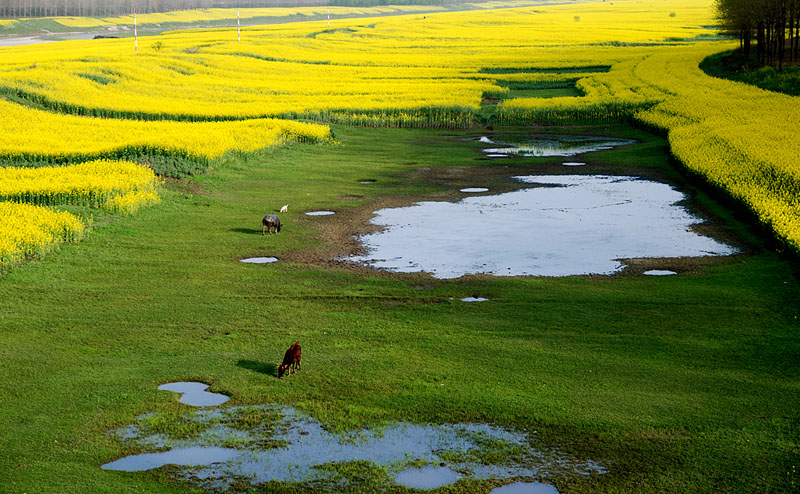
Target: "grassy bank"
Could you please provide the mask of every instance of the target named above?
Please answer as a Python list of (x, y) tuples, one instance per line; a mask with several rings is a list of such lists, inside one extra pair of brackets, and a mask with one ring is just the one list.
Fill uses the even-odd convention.
[[(0, 277), (0, 422), (6, 424), (0, 461), (3, 492), (191, 492), (191, 487), (171, 479), (168, 470), (142, 473), (108, 472), (98, 466), (128, 453), (107, 431), (130, 423), (140, 413), (183, 409), (173, 394), (155, 390), (161, 382), (199, 379), (232, 396), (230, 404), (286, 403), (296, 406), (337, 430), (400, 419), (421, 422), (486, 422), (535, 432), (536, 442), (606, 465), (610, 473), (591, 477), (569, 476), (544, 479), (566, 492), (788, 492), (800, 482), (793, 469), (798, 463), (798, 279), (793, 265), (760, 248), (757, 238), (689, 184), (669, 165), (664, 140), (628, 127), (593, 128), (588, 131), (639, 138), (642, 144), (585, 156), (586, 172), (629, 173), (668, 179), (686, 187), (702, 210), (719, 212), (718, 229), (745, 242), (746, 255), (706, 262), (676, 277), (467, 278), (448, 280), (347, 269), (323, 261), (346, 226), (336, 223), (394, 198), (442, 197), (477, 166), (486, 166), (476, 145), (460, 141), (465, 132), (334, 127), (339, 145), (295, 145), (243, 158), (233, 158), (211, 174), (169, 184), (161, 204), (132, 217), (98, 216), (91, 237)], [(296, 339), (304, 345), (303, 372), (280, 381), (271, 374), (286, 347)], [(493, 164), (509, 166), (507, 175), (555, 169), (559, 160), (521, 159)], [(289, 203), (280, 235), (261, 237), (259, 218)], [(267, 266), (247, 265), (237, 261), (256, 254), (296, 260)], [(461, 481), (447, 492), (487, 492), (493, 483)], [(334, 209), (337, 216), (311, 219), (301, 213), (316, 209)], [(491, 298), (484, 304), (463, 304), (457, 299), (475, 294)]]
[(764, 89), (794, 96), (800, 96), (800, 65), (796, 64), (786, 66), (781, 69), (775, 66), (763, 66), (751, 59), (745, 58), (739, 51), (735, 50), (712, 55), (703, 61), (700, 66), (706, 73), (712, 76), (750, 84)]

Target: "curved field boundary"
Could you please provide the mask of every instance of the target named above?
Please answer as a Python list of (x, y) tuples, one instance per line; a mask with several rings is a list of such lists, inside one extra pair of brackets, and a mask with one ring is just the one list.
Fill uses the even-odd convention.
[(28, 258), (41, 256), (52, 250), (60, 243), (75, 241), (83, 237), (88, 229), (87, 225), (79, 218), (67, 212), (54, 212), (46, 207), (8, 202), (0, 202), (0, 272)]
[(116, 213), (131, 214), (146, 204), (153, 204), (159, 201), (157, 189), (159, 182), (152, 169), (131, 162), (119, 161), (97, 160), (70, 166), (33, 168), (19, 167), (10, 167), (0, 168), (0, 201), (6, 201), (39, 205), (52, 205), (75, 204), (110, 210)]
[(367, 110), (346, 108), (325, 110), (316, 110), (245, 116), (216, 115), (212, 116), (185, 114), (136, 112), (113, 110), (101, 108), (92, 108), (65, 102), (53, 100), (43, 95), (11, 87), (0, 87), (0, 94), (10, 95), (10, 100), (36, 108), (62, 114), (101, 118), (152, 121), (199, 122), (228, 122), (264, 119), (303, 120), (326, 123), (375, 127), (457, 128), (468, 128), (476, 122), (475, 112), (471, 107), (438, 107), (416, 108), (405, 110)]
[(117, 120), (56, 114), (26, 107), (0, 100), (0, 114), (5, 115), (0, 121), (0, 163), (19, 164), (30, 162), (37, 164), (65, 164), (101, 158), (143, 161), (158, 165), (166, 163), (160, 174), (179, 177), (209, 169), (215, 160), (230, 152), (247, 153), (284, 143), (297, 142), (317, 143), (330, 141), (332, 137), (328, 126), (274, 119), (260, 119), (232, 122), (190, 122)]
[(755, 216), (793, 250), (800, 251), (800, 141), (797, 137), (797, 125), (800, 120), (800, 98), (763, 90), (750, 85), (709, 77), (698, 66), (709, 55), (731, 48), (729, 43), (713, 43), (674, 48), (654, 50), (638, 59), (615, 64), (608, 73), (582, 78), (576, 85), (586, 93), (584, 97), (543, 99), (529, 98), (507, 100), (502, 103), (500, 117), (504, 122), (547, 124), (618, 121), (637, 123), (668, 136), (672, 153), (686, 168), (732, 198)]
[(797, 133), (800, 116), (800, 97), (771, 92), (750, 85), (709, 77), (698, 66), (704, 58), (721, 49), (702, 46), (684, 50), (670, 56), (655, 56), (644, 59), (637, 67), (636, 74), (642, 81), (663, 92), (665, 96), (662, 102), (636, 115), (639, 120), (667, 131), (672, 152), (687, 168), (703, 177), (711, 184), (729, 194), (753, 213), (793, 250), (800, 251), (800, 140)]

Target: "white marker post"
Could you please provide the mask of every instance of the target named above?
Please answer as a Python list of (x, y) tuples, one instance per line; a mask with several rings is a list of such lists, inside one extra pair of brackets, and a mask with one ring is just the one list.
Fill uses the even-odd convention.
[(138, 55), (138, 36), (137, 29), (136, 14), (134, 10), (134, 26), (135, 46), (135, 51)]
[(237, 41), (239, 41), (241, 40), (240, 31), (240, 18), (239, 9), (237, 6)]

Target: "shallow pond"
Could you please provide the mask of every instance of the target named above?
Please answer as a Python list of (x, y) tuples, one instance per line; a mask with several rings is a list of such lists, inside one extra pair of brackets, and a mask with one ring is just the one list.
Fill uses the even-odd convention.
[(180, 394), (179, 402), (189, 405), (198, 407), (217, 406), (228, 401), (229, 397), (223, 394), (209, 392), (205, 390), (210, 386), (206, 384), (198, 382), (174, 382), (161, 385), (156, 389), (170, 391)]
[(507, 157), (512, 156), (535, 157), (544, 157), (555, 156), (566, 157), (591, 152), (611, 149), (615, 147), (632, 144), (638, 141), (629, 139), (595, 136), (577, 135), (535, 134), (533, 135), (500, 135), (480, 138), (479, 142), (493, 146), (482, 150), (489, 157)]
[(396, 483), (424, 490), (454, 482), (459, 478), (532, 478), (555, 474), (577, 474), (604, 473), (606, 468), (590, 460), (579, 460), (554, 450), (535, 449), (527, 434), (485, 424), (459, 424), (425, 425), (397, 422), (374, 429), (362, 429), (338, 434), (332, 433), (321, 423), (289, 407), (279, 406), (248, 406), (196, 410), (186, 414), (175, 429), (196, 431), (191, 438), (167, 436), (162, 427), (151, 428), (164, 422), (156, 413), (141, 415), (133, 425), (111, 432), (126, 445), (167, 451), (134, 455), (102, 465), (107, 470), (143, 471), (169, 464), (192, 467), (179, 470), (181, 478), (223, 489), (236, 479), (246, 478), (253, 485), (269, 482), (340, 482), (335, 473), (337, 467), (351, 462), (366, 461), (386, 468), (386, 474)]
[(421, 202), (409, 207), (384, 209), (377, 211), (372, 223), (385, 227), (383, 231), (359, 237), (368, 254), (346, 258), (371, 267), (400, 272), (427, 272), (438, 278), (455, 278), (466, 274), (485, 273), (500, 276), (526, 275), (559, 276), (590, 274), (611, 274), (625, 267), (620, 259), (636, 258), (713, 256), (734, 254), (735, 248), (688, 230), (699, 219), (677, 204), (687, 197), (667, 184), (625, 176), (585, 175), (515, 176), (522, 182), (538, 186), (498, 195), (468, 197), (456, 202)]

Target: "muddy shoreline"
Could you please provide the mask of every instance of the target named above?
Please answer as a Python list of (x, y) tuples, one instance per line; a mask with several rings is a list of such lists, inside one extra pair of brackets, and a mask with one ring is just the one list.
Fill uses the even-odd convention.
[[(625, 267), (619, 271), (611, 274), (582, 274), (566, 276), (603, 279), (638, 276), (649, 270), (664, 270), (675, 271), (679, 274), (698, 274), (717, 263), (727, 262), (731, 257), (745, 255), (749, 249), (720, 219), (713, 216), (687, 191), (683, 184), (676, 184), (665, 171), (647, 166), (636, 167), (604, 164), (593, 162), (592, 153), (581, 154), (565, 160), (585, 162), (583, 166), (563, 166), (564, 157), (495, 159), (486, 157), (482, 149), (475, 147), (475, 164), (443, 167), (421, 166), (407, 172), (391, 175), (386, 180), (414, 181), (440, 189), (430, 193), (377, 198), (355, 208), (338, 210), (335, 216), (324, 218), (294, 218), (293, 222), (315, 221), (324, 246), (310, 250), (289, 253), (282, 257), (282, 261), (358, 271), (373, 275), (431, 280), (431, 275), (424, 273), (399, 273), (370, 267), (342, 258), (367, 254), (358, 237), (381, 231), (383, 227), (370, 223), (378, 210), (411, 206), (418, 202), (431, 201), (457, 202), (467, 196), (495, 195), (538, 186), (517, 181), (512, 177), (519, 175), (598, 175), (631, 176), (667, 184), (684, 193), (688, 198), (678, 203), (702, 221), (692, 225), (691, 230), (703, 236), (711, 237), (734, 247), (739, 252), (731, 256), (632, 258), (619, 258)], [(471, 131), (460, 135), (451, 135), (441, 138), (451, 142), (462, 141), (467, 138), (476, 140), (487, 133)], [(488, 192), (466, 194), (459, 190), (474, 187), (488, 187)], [(468, 274), (464, 277), (494, 277), (486, 274)], [(360, 200), (355, 194), (347, 199)], [(565, 129), (547, 130), (564, 133)], [(626, 146), (637, 146), (641, 143), (633, 143)]]

